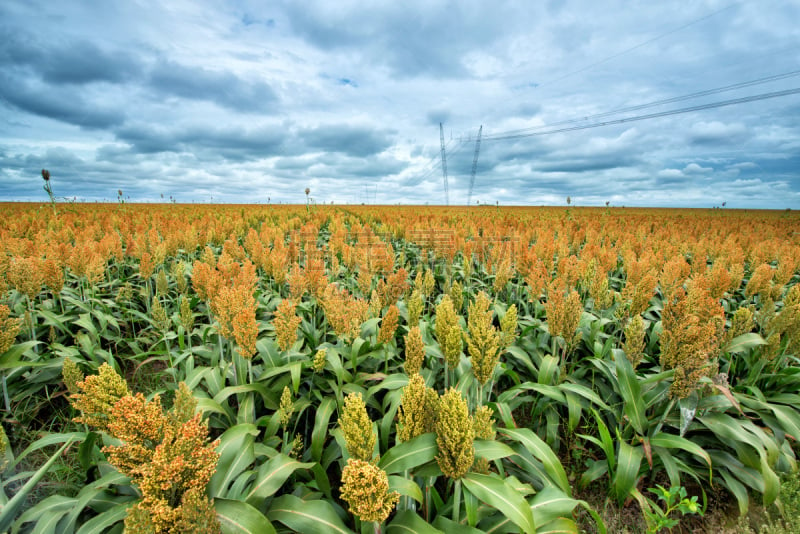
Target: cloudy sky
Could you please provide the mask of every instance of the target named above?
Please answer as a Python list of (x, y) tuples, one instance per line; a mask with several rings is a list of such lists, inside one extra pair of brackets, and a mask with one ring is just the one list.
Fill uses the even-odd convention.
[(800, 3), (795, 0), (729, 1), (551, 0), (547, 1), (421, 0), (373, 2), (339, 0), (203, 1), (3, 1), (0, 5), (0, 200), (46, 200), (39, 171), (49, 168), (56, 196), (116, 201), (118, 189), (132, 201), (229, 202), (304, 202), (306, 186), (317, 203), (445, 203), (438, 124), (444, 124), (451, 205), (466, 205), (478, 127), (484, 127), (471, 203), (562, 205), (568, 195), (578, 205), (679, 206), (800, 209), (800, 93), (626, 122), (621, 120), (800, 89)]

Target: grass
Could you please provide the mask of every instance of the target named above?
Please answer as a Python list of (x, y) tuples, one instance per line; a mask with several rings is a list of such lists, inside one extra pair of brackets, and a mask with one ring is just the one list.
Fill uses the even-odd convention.
[[(800, 534), (800, 471), (782, 476), (780, 497), (783, 513), (774, 505), (768, 508), (753, 505), (743, 517), (739, 515), (736, 502), (724, 493), (710, 495), (706, 516), (684, 516), (680, 524), (668, 532), (676, 534)], [(576, 497), (587, 501), (601, 516), (606, 526), (608, 534), (643, 534), (647, 531), (645, 521), (637, 503), (633, 499), (620, 507), (604, 496), (604, 488), (598, 484), (586, 489)], [(588, 514), (582, 511), (578, 518), (578, 524), (581, 532), (588, 534), (597, 533), (594, 522)]]

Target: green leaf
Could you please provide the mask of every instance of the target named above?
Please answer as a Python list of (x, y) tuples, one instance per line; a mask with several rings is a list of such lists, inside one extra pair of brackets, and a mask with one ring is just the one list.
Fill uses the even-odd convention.
[(94, 455), (95, 443), (99, 437), (99, 434), (95, 432), (89, 432), (79, 447), (78, 456), (82, 469), (87, 470), (93, 465)]
[(641, 447), (634, 447), (622, 440), (618, 436), (619, 450), (617, 461), (617, 467), (613, 481), (613, 490), (620, 507), (624, 501), (635, 487), (639, 478), (638, 474), (643, 456), (643, 452)]
[(545, 385), (553, 385), (557, 380), (560, 373), (559, 366), (559, 359), (551, 355), (547, 355), (542, 358), (539, 368), (538, 377), (538, 383)]
[(619, 384), (619, 392), (624, 402), (624, 411), (634, 428), (638, 434), (644, 436), (647, 425), (647, 418), (645, 412), (644, 400), (641, 394), (641, 388), (634, 370), (630, 362), (627, 357), (616, 357), (616, 364), (617, 376)]
[(258, 510), (249, 504), (238, 500), (233, 500), (221, 498), (216, 498), (214, 501), (214, 506), (218, 520), (219, 520), (222, 534), (274, 534), (276, 531), (268, 519)]
[(305, 501), (293, 495), (285, 495), (274, 500), (267, 514), (274, 520), (281, 522), (295, 532), (301, 532), (305, 534), (352, 534), (351, 530), (346, 527), (329, 502), (320, 500)]
[(537, 531), (537, 534), (577, 534), (579, 533), (577, 525), (573, 519), (561, 518), (557, 518), (549, 523), (540, 527)]
[(571, 393), (565, 394), (568, 408), (568, 429), (570, 433), (574, 432), (578, 425), (579, 424), (582, 412), (582, 406), (576, 395)]
[(397, 513), (392, 521), (387, 527), (387, 534), (444, 534), (445, 531), (436, 528), (425, 521), (415, 513), (409, 510), (405, 510)]
[(216, 470), (209, 483), (208, 490), (211, 497), (223, 497), (230, 483), (254, 461), (255, 455), (253, 448), (254, 438), (259, 432), (254, 424), (239, 424), (228, 429), (220, 437), (220, 443), (217, 449), (219, 456)]
[(124, 520), (127, 515), (129, 503), (122, 505), (117, 505), (92, 518), (83, 524), (77, 532), (77, 534), (101, 534), (107, 532), (109, 527)]
[(226, 387), (214, 396), (214, 400), (219, 404), (223, 404), (227, 398), (233, 395), (248, 393), (257, 393), (261, 398), (267, 409), (274, 410), (279, 408), (271, 396), (269, 388), (264, 383), (250, 383)]
[(197, 409), (200, 413), (205, 414), (216, 413), (224, 416), (228, 424), (231, 424), (235, 419), (232, 409), (228, 405), (223, 406), (221, 405), (213, 399), (207, 398), (197, 398)]
[(336, 403), (334, 398), (324, 398), (316, 410), (314, 426), (312, 432), (311, 454), (314, 461), (320, 462), (325, 441), (327, 437), (330, 418), (336, 408)]
[(756, 333), (745, 333), (732, 339), (724, 349), (724, 352), (731, 353), (740, 353), (764, 344), (765, 346), (766, 342), (762, 336)]
[(396, 491), (401, 495), (407, 496), (412, 498), (421, 504), (423, 501), (423, 494), (418, 484), (412, 480), (402, 476), (392, 475), (388, 477), (389, 483), (389, 492)]
[(493, 406), (494, 411), (505, 426), (509, 428), (516, 428), (516, 425), (514, 421), (512, 411), (508, 403), (504, 402), (496, 402), (494, 403), (490, 403), (490, 406)]
[(16, 456), (14, 462), (7, 466), (7, 470), (11, 470), (24, 458), (29, 454), (37, 450), (50, 446), (58, 444), (70, 443), (73, 441), (82, 441), (87, 434), (84, 432), (73, 432), (71, 433), (56, 433), (47, 435), (37, 440), (30, 445), (22, 452)]
[(547, 474), (553, 483), (568, 495), (571, 495), (571, 488), (566, 474), (560, 460), (549, 446), (537, 435), (529, 429), (499, 429), (499, 432), (520, 443), (536, 458), (541, 461)]
[(698, 403), (698, 395), (696, 391), (692, 391), (688, 397), (679, 400), (680, 422), (679, 435), (683, 436), (696, 415)]
[(661, 432), (650, 438), (650, 445), (654, 447), (662, 447), (668, 449), (681, 449), (704, 460), (709, 468), (709, 479), (711, 475), (712, 462), (710, 457), (704, 449), (695, 443), (685, 438), (667, 433)]
[(554, 487), (545, 487), (533, 497), (530, 507), (539, 533), (549, 523), (560, 517), (570, 517), (574, 508), (578, 505), (579, 501), (570, 497), (560, 490)]
[[(434, 521), (433, 525), (437, 529), (429, 532), (440, 532), (466, 534), (483, 534), (483, 531), (480, 530), (461, 523), (457, 523), (442, 515), (438, 515)], [(411, 531), (406, 530), (397, 532), (419, 532), (416, 530)]]
[(465, 487), (474, 495), (488, 505), (500, 511), (516, 525), (526, 533), (535, 534), (536, 529), (532, 512), (529, 505), (522, 495), (497, 476), (484, 475), (476, 473), (467, 473), (462, 479)]
[(743, 516), (747, 514), (749, 507), (749, 501), (748, 490), (742, 483), (729, 473), (727, 469), (721, 469), (719, 472), (722, 478), (721, 485), (725, 487), (736, 497), (740, 516)]
[(592, 460), (589, 466), (582, 474), (578, 484), (579, 490), (584, 488), (601, 477), (606, 475), (609, 471), (608, 461), (600, 460)]
[(476, 439), (474, 442), (474, 453), (476, 457), (481, 457), (491, 461), (510, 456), (515, 454), (514, 450), (507, 445), (501, 442), (492, 440), (482, 440)]
[(763, 505), (766, 507), (772, 504), (777, 498), (780, 493), (781, 484), (779, 479), (768, 463), (766, 456), (761, 456), (761, 474), (764, 480)]
[(559, 384), (560, 389), (571, 392), (583, 397), (597, 406), (604, 409), (604, 410), (611, 411), (611, 409), (600, 397), (596, 392), (580, 384), (566, 383)]
[(46, 474), (60, 456), (73, 441), (75, 438), (69, 438), (56, 453), (51, 456), (17, 492), (0, 510), (0, 532), (7, 532), (12, 524), (15, 515), (24, 503), (30, 493)]
[(53, 495), (46, 498), (27, 510), (18, 517), (14, 524), (14, 532), (18, 532), (21, 526), (29, 522), (35, 522), (32, 532), (44, 534), (55, 533), (57, 524), (68, 514), (75, 504), (75, 499), (59, 495)]
[(251, 490), (245, 499), (247, 503), (256, 506), (262, 501), (268, 497), (272, 496), (283, 484), (290, 475), (297, 469), (309, 469), (314, 466), (314, 463), (302, 463), (284, 454), (279, 454), (263, 464), (259, 468)]
[(46, 365), (46, 362), (38, 362), (20, 361), (20, 359), (25, 352), (41, 343), (37, 341), (28, 341), (14, 345), (7, 351), (0, 356), (0, 369), (8, 369), (20, 367), (25, 367)]
[(417, 467), (433, 460), (438, 452), (438, 447), (436, 443), (436, 435), (433, 433), (428, 433), (416, 437), (406, 442), (403, 442), (389, 449), (380, 459), (378, 466), (382, 468), (388, 474), (395, 474), (406, 471), (410, 471)]
[[(70, 512), (67, 524), (61, 527), (66, 531), (71, 531), (77, 523), (79, 516), (84, 510), (97, 496), (102, 494), (107, 491), (108, 487), (115, 484), (129, 484), (130, 481), (128, 477), (115, 470), (106, 474), (98, 480), (83, 487), (80, 491), (74, 503)], [(127, 504), (121, 506), (126, 509)]]

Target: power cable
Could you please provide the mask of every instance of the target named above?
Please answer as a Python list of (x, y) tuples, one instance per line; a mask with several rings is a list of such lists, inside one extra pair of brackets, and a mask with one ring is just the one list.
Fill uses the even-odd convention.
[(527, 132), (589, 120), (593, 120), (621, 113), (640, 110), (661, 105), (717, 94), (724, 92), (781, 80), (800, 75), (800, 70), (796, 70), (785, 73), (770, 76), (753, 80), (701, 91), (685, 95), (660, 100), (638, 105), (621, 108), (614, 110), (556, 122), (538, 126), (508, 131), (502, 135), (506, 135)]
[(737, 2), (726, 7), (699, 18), (691, 21), (679, 27), (673, 29), (642, 42), (629, 48), (574, 71), (569, 72), (557, 78), (541, 83), (536, 87), (540, 87), (560, 81), (568, 77), (584, 72), (618, 57), (675, 33), (680, 31), (695, 24), (703, 21), (736, 6)]
[(483, 137), (483, 141), (494, 141), (505, 140), (567, 132), (638, 121), (709, 109), (717, 108), (756, 101), (787, 96), (800, 93), (800, 87), (786, 90), (760, 94), (739, 98), (672, 110), (594, 123), (550, 130), (518, 134), (501, 133)]

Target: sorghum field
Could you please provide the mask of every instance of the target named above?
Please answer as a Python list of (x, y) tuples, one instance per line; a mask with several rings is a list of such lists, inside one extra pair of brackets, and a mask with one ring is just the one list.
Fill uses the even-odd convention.
[(729, 517), (781, 502), (796, 475), (800, 414), (800, 218), (795, 212), (573, 208), (496, 208), (79, 204), (0, 204), (0, 362), (3, 406), (0, 465), (0, 532), (258, 532), (621, 532), (609, 519), (624, 517), (631, 532), (700, 531), (713, 507), (727, 507)]

